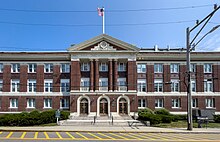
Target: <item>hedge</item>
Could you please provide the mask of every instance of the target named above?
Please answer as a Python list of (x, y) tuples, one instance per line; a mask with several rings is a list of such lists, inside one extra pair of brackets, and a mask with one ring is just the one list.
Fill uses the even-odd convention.
[(219, 123), (220, 123), (220, 115), (214, 115), (214, 122)]
[[(0, 126), (31, 126), (45, 124), (51, 123), (55, 123), (56, 121), (55, 114), (56, 110), (51, 110), (40, 112), (36, 110), (33, 111), (29, 113), (27, 112), (18, 113), (20, 114), (6, 114), (2, 116), (0, 116)], [(68, 117), (70, 113), (67, 111), (61, 111), (61, 116), (60, 120), (68, 119)]]

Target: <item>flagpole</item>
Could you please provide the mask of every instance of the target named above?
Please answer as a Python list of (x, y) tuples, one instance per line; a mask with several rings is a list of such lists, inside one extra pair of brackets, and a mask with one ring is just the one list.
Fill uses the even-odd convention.
[(103, 26), (103, 28), (102, 26), (103, 30), (103, 34), (105, 34), (105, 11), (103, 7), (103, 17), (102, 15), (103, 19), (103, 24), (102, 22)]

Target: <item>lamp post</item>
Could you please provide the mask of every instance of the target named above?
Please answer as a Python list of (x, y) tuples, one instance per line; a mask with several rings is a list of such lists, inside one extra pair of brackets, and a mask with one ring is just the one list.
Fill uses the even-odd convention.
[[(216, 29), (220, 27), (220, 25), (218, 25), (214, 27), (207, 33), (201, 38), (196, 42), (194, 44), (194, 42), (198, 36), (204, 28), (214, 14), (219, 8), (220, 10), (220, 6), (217, 6), (215, 3), (214, 8), (214, 10), (207, 16), (202, 20), (200, 21), (202, 22), (197, 21), (197, 25), (190, 29), (189, 26), (186, 30), (186, 46), (187, 50), (186, 51), (186, 55), (187, 75), (187, 130), (193, 131), (192, 112), (192, 105), (191, 100), (192, 102), (191, 87), (191, 81), (190, 64), (190, 53), (195, 47), (197, 45), (209, 34), (216, 30)], [(190, 33), (200, 25), (203, 23), (204, 21), (204, 23), (192, 40), (190, 43)]]

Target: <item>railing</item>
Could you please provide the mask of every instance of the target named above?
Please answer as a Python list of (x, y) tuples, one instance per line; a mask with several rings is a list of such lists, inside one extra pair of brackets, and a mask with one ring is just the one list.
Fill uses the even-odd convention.
[(113, 126), (113, 116), (111, 112), (110, 112), (109, 116), (108, 116), (110, 121), (108, 122), (111, 123)]
[(108, 87), (99, 87), (99, 91), (108, 91)]
[(118, 89), (120, 91), (127, 91), (127, 86), (119, 86)]
[(95, 125), (97, 117), (98, 116), (94, 116), (93, 126), (94, 125)]
[(80, 91), (89, 91), (89, 87), (80, 87)]

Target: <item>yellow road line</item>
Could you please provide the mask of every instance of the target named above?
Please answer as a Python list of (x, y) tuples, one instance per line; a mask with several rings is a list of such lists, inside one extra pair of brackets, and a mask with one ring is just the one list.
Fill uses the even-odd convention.
[(4, 133), (2, 132), (1, 130), (0, 134)]
[(145, 134), (141, 134), (142, 136), (146, 136), (146, 138), (152, 140), (156, 140), (155, 136), (152, 136), (152, 133), (149, 133)]
[(49, 140), (49, 137), (47, 133), (48, 132), (44, 132), (44, 134), (47, 140), (48, 138)]
[(87, 133), (90, 135), (98, 139), (103, 139), (99, 137), (94, 134), (90, 133)]
[(113, 140), (115, 140), (115, 138), (109, 136), (102, 133), (97, 133), (105, 137), (109, 138)]
[(129, 140), (129, 139), (122, 136), (118, 135), (114, 133), (108, 133), (110, 134), (117, 137), (127, 140)]
[(22, 136), (19, 138), (23, 139), (25, 136), (27, 132), (23, 132)]
[(60, 136), (59, 132), (56, 132), (56, 135), (61, 139), (63, 139), (61, 135)]
[(14, 132), (10, 132), (6, 137), (6, 138), (10, 138), (13, 133)]
[(122, 134), (135, 139), (140, 140), (144, 140), (140, 138), (135, 136), (130, 133), (128, 134), (124, 133), (120, 133)]
[(69, 132), (66, 132), (67, 135), (73, 139), (75, 139), (74, 135), (73, 137)]
[(78, 132), (76, 132), (76, 134), (84, 138), (85, 139), (89, 139), (87, 137), (83, 135)]
[(38, 132), (35, 132), (34, 137), (34, 139), (37, 139), (38, 135)]

